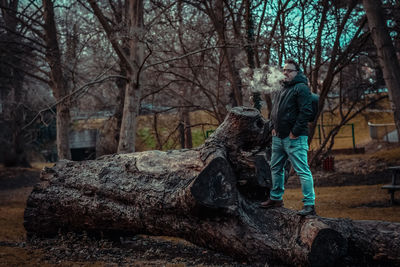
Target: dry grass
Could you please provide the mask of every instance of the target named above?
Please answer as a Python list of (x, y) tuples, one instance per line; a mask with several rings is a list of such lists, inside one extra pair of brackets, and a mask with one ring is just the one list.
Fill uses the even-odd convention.
[(400, 158), (400, 147), (396, 147), (396, 148), (386, 150), (382, 150), (369, 155), (372, 158), (378, 158), (382, 160), (387, 162), (391, 162), (395, 160)]
[[(393, 123), (393, 113), (384, 111), (380, 112), (366, 112), (357, 116), (348, 123), (354, 125), (355, 143), (357, 147), (362, 147), (366, 144), (371, 141), (369, 130), (368, 122), (377, 123)], [(163, 145), (162, 150), (175, 149), (180, 148), (177, 129), (179, 119), (179, 115), (176, 111), (169, 113), (162, 113), (157, 116), (157, 125), (159, 136)], [(138, 128), (136, 150), (141, 151), (152, 149), (159, 149), (156, 141), (154, 129), (154, 115), (142, 115), (138, 117)], [(210, 113), (203, 111), (195, 111), (190, 113), (191, 124), (196, 126), (192, 127), (193, 142), (194, 148), (204, 142), (204, 137), (207, 130), (213, 130), (217, 128), (218, 122)], [(339, 132), (335, 139), (335, 143), (332, 149), (353, 148), (352, 130), (350, 126), (344, 126)], [(71, 128), (76, 130), (89, 129), (99, 129), (103, 124), (105, 119), (86, 119), (88, 120), (75, 121)], [(323, 116), (323, 122), (319, 120), (319, 124), (330, 125), (336, 125), (339, 121), (339, 116), (336, 114), (332, 114), (325, 112)], [(313, 141), (310, 146), (311, 151), (319, 147), (318, 132), (317, 129)], [(265, 118), (267, 115), (267, 110), (263, 108), (262, 113)], [(329, 131), (328, 125), (324, 131)], [(324, 136), (323, 130), (321, 130), (321, 135)]]
[[(348, 123), (350, 124), (354, 124), (354, 131), (356, 147), (362, 147), (372, 140), (370, 136), (368, 122), (377, 123), (393, 123), (393, 113), (389, 112), (367, 112), (357, 116)], [(196, 111), (190, 113), (191, 122), (193, 125), (204, 124), (204, 126), (193, 127), (191, 132), (200, 131), (204, 134), (206, 130), (215, 129), (218, 122), (205, 111)], [(178, 120), (177, 114), (173, 113), (159, 115), (158, 119), (159, 127), (164, 138), (173, 130), (172, 127), (176, 127)], [(349, 148), (353, 148), (352, 132), (350, 126), (343, 126), (335, 140), (334, 149)], [(152, 129), (153, 121), (153, 116), (139, 116), (138, 123), (138, 129), (143, 128)], [(337, 114), (324, 113), (323, 125), (336, 125), (339, 121)], [(311, 149), (315, 149), (319, 147), (318, 130), (315, 135), (312, 143), (310, 146)], [(263, 117), (267, 116), (267, 110), (262, 110)], [(320, 135), (324, 135), (322, 131)], [(324, 130), (329, 130), (328, 127)]]
[[(350, 124), (354, 124), (354, 129), (355, 141), (356, 147), (362, 147), (369, 142), (372, 141), (369, 130), (368, 122), (377, 123), (393, 123), (393, 113), (387, 112), (369, 112), (364, 114), (357, 116), (348, 123)], [(339, 133), (335, 139), (335, 143), (332, 149), (353, 148), (353, 142), (351, 136), (352, 134), (350, 126), (343, 126)], [(326, 113), (325, 112), (323, 125), (333, 125), (338, 123), (338, 116)], [(312, 143), (310, 147), (311, 149), (315, 149), (319, 147), (318, 132), (316, 132)], [(323, 133), (320, 134), (323, 136)]]
[(20, 242), (25, 240), (25, 231), (22, 225), (23, 219), (24, 207), (0, 207), (0, 239), (3, 241), (7, 241)]
[[(179, 113), (166, 113), (157, 115), (157, 129), (160, 141), (162, 144), (162, 150), (176, 149), (180, 148), (179, 139), (179, 133), (177, 129), (179, 122)], [(154, 115), (138, 116), (138, 129), (136, 149), (137, 151), (141, 151), (153, 149), (160, 149), (156, 139), (156, 134), (154, 128)], [(218, 125), (217, 121), (208, 113), (204, 111), (195, 111), (190, 113), (190, 117), (191, 125), (198, 125), (191, 128), (192, 132), (193, 146), (196, 147), (204, 143), (206, 132), (208, 130), (214, 130)]]
[[(180, 120), (179, 113), (175, 112), (165, 113), (157, 114), (156, 118), (152, 115), (142, 115), (137, 117), (137, 126), (138, 124), (136, 147), (136, 151), (141, 151), (157, 149), (166, 150), (180, 148), (179, 139), (179, 133), (177, 129)], [(207, 130), (213, 130), (217, 128), (218, 124), (217, 120), (209, 113), (205, 111), (195, 111), (190, 113), (191, 128), (192, 132), (193, 146), (196, 147), (204, 143)], [(100, 119), (89, 119), (74, 121), (71, 127), (74, 130), (78, 131), (88, 129), (100, 129), (106, 120), (102, 118)], [(154, 126), (155, 119), (157, 123), (157, 129), (159, 140), (162, 146), (161, 148), (157, 141)]]
[[(26, 187), (20, 189), (4, 191), (0, 190), (0, 242), (11, 243), (17, 243), (21, 244), (26, 241), (26, 232), (23, 226), (23, 217), (27, 199), (33, 187)], [(64, 267), (71, 266), (118, 266), (101, 262), (63, 262), (55, 265), (48, 263), (44, 260), (46, 252), (39, 249), (29, 249), (24, 247), (0, 245), (0, 267), (19, 266), (66, 266)]]
[(31, 164), (32, 168), (39, 170), (41, 170), (45, 167), (49, 167), (49, 168), (54, 166), (55, 164), (56, 163), (46, 162), (32, 162)]
[(24, 248), (14, 247), (6, 247), (0, 246), (0, 267), (4, 267), (17, 266), (19, 267), (24, 266), (29, 267), (33, 266), (48, 267), (55, 267), (53, 266), (62, 267), (76, 267), (80, 266), (91, 267), (105, 267), (118, 266), (118, 264), (113, 264), (101, 262), (74, 262), (66, 261), (60, 262), (56, 264), (47, 262), (46, 260), (42, 260), (45, 258), (45, 252), (39, 249), (35, 250), (28, 250)]
[(30, 251), (23, 248), (16, 247), (12, 247), (0, 246), (0, 266), (8, 267), (9, 266), (52, 266), (47, 264), (46, 264), (40, 260), (42, 255), (41, 251)]
[[(315, 188), (316, 196), (316, 207), (318, 215), (323, 217), (344, 218), (349, 218), (355, 220), (380, 220), (396, 222), (400, 222), (400, 205), (388, 206), (390, 197), (386, 190), (381, 189), (381, 185), (363, 185), (361, 186), (327, 187), (320, 187)], [(302, 197), (301, 189), (286, 189), (284, 197), (285, 207), (292, 209), (301, 209), (302, 205), (301, 201)]]
[(383, 149), (372, 153), (360, 154), (345, 154), (335, 155), (335, 159), (340, 160), (352, 160), (356, 159), (363, 160), (374, 159), (378, 159), (381, 161), (385, 162), (388, 166), (393, 165), (397, 165), (400, 160), (400, 148), (399, 144), (392, 144), (393, 148), (387, 149)]
[(25, 188), (5, 191), (0, 191), (0, 241), (7, 241), (20, 242), (26, 240), (26, 234), (25, 230), (23, 226), (23, 216), (27, 199), (32, 189), (30, 186)]

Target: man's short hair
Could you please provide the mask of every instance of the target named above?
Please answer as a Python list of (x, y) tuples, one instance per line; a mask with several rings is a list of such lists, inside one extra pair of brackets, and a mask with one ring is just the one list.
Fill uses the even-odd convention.
[(299, 70), (300, 72), (300, 68), (298, 63), (293, 59), (287, 59), (286, 61), (285, 59), (285, 64), (293, 64), (298, 72)]

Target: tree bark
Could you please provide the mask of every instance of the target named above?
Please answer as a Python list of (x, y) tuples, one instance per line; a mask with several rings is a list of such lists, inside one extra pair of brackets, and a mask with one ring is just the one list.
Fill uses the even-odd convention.
[(127, 10), (128, 10), (127, 20), (129, 21), (128, 32), (130, 33), (128, 42), (128, 46), (130, 62), (134, 62), (133, 69), (129, 68), (126, 70), (128, 81), (126, 82), (124, 94), (122, 98), (123, 102), (122, 115), (121, 119), (117, 152), (120, 153), (135, 152), (137, 117), (139, 114), (140, 107), (141, 89), (139, 81), (139, 67), (143, 60), (143, 47), (139, 40), (139, 31), (143, 30), (143, 5), (142, 0), (138, 1), (129, 1)]
[(322, 43), (321, 45), (322, 37), (322, 33), (324, 29), (326, 20), (326, 16), (328, 12), (329, 6), (328, 0), (324, 0), (322, 3), (323, 9), (321, 15), (321, 19), (320, 23), (318, 27), (317, 36), (315, 46), (315, 66), (313, 70), (312, 68), (311, 75), (311, 79), (312, 77), (311, 84), (312, 92), (317, 93), (318, 93), (319, 85), (318, 86), (319, 71), (322, 64), (321, 65), (322, 55)]
[(131, 0), (127, 2), (127, 15), (129, 43), (129, 52), (130, 62), (134, 62), (132, 68), (128, 68), (128, 80), (126, 87), (121, 125), (118, 148), (118, 153), (126, 153), (135, 151), (136, 129), (136, 119), (139, 113), (141, 93), (141, 90), (139, 78), (140, 66), (143, 62), (144, 50), (141, 38), (144, 24), (143, 19), (143, 0)]
[[(51, 87), (56, 100), (59, 100), (68, 94), (67, 83), (63, 73), (62, 67), (61, 54), (58, 43), (56, 27), (55, 23), (53, 2), (50, 0), (43, 0), (43, 14), (45, 22), (44, 26), (45, 34), (45, 41), (47, 46), (46, 53), (46, 59), (49, 65), (50, 69)], [(71, 153), (69, 147), (69, 134), (70, 114), (69, 105), (66, 101), (62, 101), (56, 106), (57, 113), (56, 117), (57, 139), (57, 143), (58, 159), (71, 159)]]
[[(339, 24), (337, 24), (335, 40), (332, 46), (332, 51), (330, 54), (331, 59), (329, 63), (325, 78), (320, 88), (319, 96), (319, 100), (318, 111), (315, 117), (314, 121), (309, 128), (309, 135), (308, 142), (311, 143), (315, 133), (320, 115), (323, 114), (324, 110), (325, 101), (332, 86), (335, 76), (338, 72), (338, 70), (343, 59), (349, 56), (349, 49), (347, 49), (343, 52), (341, 52), (340, 43), (341, 37), (346, 24), (347, 24), (353, 11), (357, 4), (357, 0), (353, 0), (346, 2), (347, 8), (346, 12), (343, 17)], [(354, 39), (358, 38), (358, 34), (355, 34), (349, 44), (348, 48), (351, 47)], [(311, 166), (317, 158), (314, 156), (312, 156), (309, 161)], [(316, 62), (316, 70), (319, 70), (321, 67), (321, 62)], [(319, 77), (313, 77), (313, 81)], [(323, 25), (320, 25), (322, 30)], [(317, 53), (316, 57), (319, 57)], [(319, 53), (321, 51), (316, 51)], [(313, 86), (318, 86), (314, 84)], [(318, 58), (315, 60), (319, 60)], [(313, 90), (316, 88), (312, 88)]]
[(214, 249), (235, 257), (251, 261), (256, 265), (268, 263), (303, 266), (319, 266), (380, 263), (400, 264), (400, 224), (381, 222), (368, 222), (322, 218), (316, 216), (300, 217), (292, 210), (281, 208), (266, 210), (258, 208), (258, 204), (247, 190), (249, 182), (267, 192), (270, 185), (270, 178), (265, 176), (268, 171), (264, 169), (268, 164), (264, 156), (254, 156), (269, 143), (270, 123), (264, 120), (256, 109), (237, 107), (230, 112), (224, 121), (202, 147), (164, 152), (154, 151), (106, 156), (94, 161), (77, 162), (65, 161), (58, 162), (53, 168), (46, 168), (41, 175), (41, 183), (36, 186), (28, 199), (24, 225), (29, 236), (35, 235), (46, 236), (56, 235), (60, 230), (98, 232), (105, 234), (122, 235), (143, 233), (182, 237), (196, 244)]
[(140, 79), (140, 67), (143, 62), (144, 50), (141, 38), (143, 29), (143, 0), (128, 0), (125, 2), (126, 6), (126, 33), (129, 51), (125, 51), (124, 47), (119, 41), (125, 42), (127, 40), (119, 40), (115, 38), (113, 29), (99, 7), (96, 1), (92, 0), (88, 0), (90, 5), (103, 28), (114, 50), (118, 56), (122, 64), (126, 66), (127, 80), (124, 96), (124, 104), (120, 131), (119, 134), (118, 153), (126, 153), (135, 151), (136, 128), (136, 118), (139, 112), (141, 92)]
[(209, 6), (209, 4), (205, 0), (203, 3), (207, 11), (208, 16), (213, 24), (218, 36), (219, 43), (223, 45), (222, 51), (225, 58), (224, 58), (230, 79), (232, 91), (231, 94), (231, 103), (233, 107), (238, 106), (242, 106), (243, 104), (242, 82), (239, 73), (239, 71), (235, 65), (235, 59), (236, 53), (232, 49), (227, 47), (227, 41), (225, 29), (226, 27), (224, 11), (224, 1), (216, 1), (214, 6), (211, 2)]
[(141, 90), (140, 85), (136, 81), (136, 73), (132, 73), (129, 80), (126, 85), (122, 118), (119, 138), (118, 149), (117, 153), (127, 153), (135, 151), (136, 135), (137, 117), (139, 113)]
[(181, 148), (192, 148), (193, 146), (191, 128), (190, 116), (189, 109), (186, 107), (182, 107), (179, 111), (179, 120), (180, 118), (179, 127), (179, 131)]
[(388, 31), (383, 13), (381, 0), (363, 0), (364, 8), (368, 19), (368, 23), (378, 55), (379, 63), (382, 69), (386, 85), (389, 91), (389, 95), (394, 107), (394, 118), (400, 142), (400, 64), (392, 41)]
[[(25, 93), (23, 90), (23, 86), (25, 75), (21, 69), (27, 68), (19, 57), (22, 55), (31, 57), (31, 53), (22, 45), (15, 45), (22, 42), (20, 37), (16, 34), (18, 31), (18, 21), (17, 17), (19, 0), (13, 0), (7, 1), (5, 0), (0, 1), (2, 19), (4, 24), (4, 31), (0, 36), (14, 45), (1, 44), (0, 49), (0, 101), (2, 108), (0, 112), (0, 121), (6, 129), (2, 129), (1, 140), (2, 138), (2, 147), (0, 151), (3, 155), (0, 159), (6, 166), (12, 166), (31, 167), (27, 159), (26, 149), (27, 145), (24, 136), (27, 134), (22, 129), (26, 112), (23, 101)], [(13, 66), (12, 68), (9, 63)]]

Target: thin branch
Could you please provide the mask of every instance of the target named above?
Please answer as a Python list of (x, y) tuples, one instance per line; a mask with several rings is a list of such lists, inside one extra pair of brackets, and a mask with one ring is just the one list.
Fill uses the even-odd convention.
[(150, 20), (146, 26), (147, 29), (150, 29), (152, 25), (156, 20), (160, 19), (161, 15), (163, 14), (174, 5), (177, 3), (174, 0), (173, 2), (160, 11), (160, 13), (154, 16), (154, 17), (151, 21)]
[(164, 85), (158, 89), (147, 94), (141, 97), (141, 101), (148, 97), (152, 95), (154, 95), (160, 92), (166, 88), (171, 84), (177, 81), (170, 81), (165, 85)]
[(16, 32), (9, 28), (3, 25), (0, 25), (0, 28), (2, 28), (6, 30), (7, 32), (12, 34), (16, 36), (18, 36), (30, 41), (31, 42), (46, 49), (48, 48), (43, 44), (34, 39), (27, 36), (25, 36), (20, 33)]
[(347, 117), (343, 119), (342, 120), (335, 128), (331, 130), (320, 147), (310, 160), (310, 165), (312, 165), (317, 159), (321, 154), (323, 150), (332, 136), (337, 134), (341, 127), (363, 111), (377, 103), (382, 100), (389, 97), (387, 96), (389, 95), (385, 95), (375, 99), (366, 105), (361, 108), (357, 110), (350, 116), (350, 111), (345, 115), (349, 117)]
[(69, 98), (83, 90), (92, 85), (99, 83), (101, 83), (107, 80), (117, 78), (121, 79), (126, 79), (126, 77), (125, 76), (117, 75), (110, 75), (99, 80), (95, 80), (87, 83), (69, 94), (63, 97), (51, 105), (39, 111), (29, 123), (25, 125), (22, 129), (23, 130), (28, 127), (44, 112), (48, 110), (50, 110), (59, 104), (65, 101)]
[(144, 59), (141, 65), (140, 65), (136, 74), (136, 84), (139, 85), (139, 81), (140, 75), (144, 67), (144, 65), (145, 63), (152, 53), (152, 51), (147, 42), (145, 43), (149, 51), (149, 52)]
[(209, 50), (223, 48), (236, 48), (241, 47), (238, 45), (234, 46), (220, 45), (222, 46), (217, 46), (209, 47), (193, 51), (183, 55), (165, 60), (154, 63), (146, 66), (144, 69), (147, 69), (154, 66), (170, 62), (180, 60), (192, 55), (203, 52)]
[(6, 61), (4, 62), (3, 63), (13, 68), (18, 70), (31, 77), (38, 80), (43, 82), (47, 84), (49, 83), (49, 80), (47, 80), (44, 78), (29, 72), (29, 71), (24, 70), (23, 68), (18, 67), (13, 64), (9, 62)]
[[(33, 18), (33, 14), (34, 16), (36, 13), (36, 12), (32, 14), (32, 16), (29, 16), (24, 13), (27, 10), (25, 9), (21, 12), (18, 11), (8, 7), (1, 5), (0, 4), (0, 9), (1, 9), (5, 10), (10, 11), (16, 15), (20, 15), (33, 22), (37, 23), (38, 25), (43, 27), (45, 25), (39, 21)], [(28, 25), (26, 21), (24, 21), (20, 18), (16, 16), (13, 17), (18, 20), (24, 24), (24, 25)]]
[(123, 50), (116, 39), (114, 37), (114, 32), (110, 25), (109, 26), (108, 20), (103, 13), (97, 4), (95, 0), (87, 0), (92, 8), (94, 13), (98, 19), (103, 28), (106, 33), (107, 37), (111, 43), (120, 60), (123, 61), (126, 65), (131, 71), (135, 69), (132, 63), (129, 58)]

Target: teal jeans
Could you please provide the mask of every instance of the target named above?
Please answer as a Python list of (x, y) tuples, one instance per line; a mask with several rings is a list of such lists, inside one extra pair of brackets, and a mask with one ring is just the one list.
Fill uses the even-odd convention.
[(315, 205), (315, 195), (312, 175), (307, 161), (308, 143), (308, 136), (300, 136), (294, 140), (287, 137), (283, 139), (273, 135), (272, 140), (271, 171), (272, 177), (272, 188), (270, 192), (270, 198), (273, 200), (281, 200), (284, 193), (284, 166), (287, 159), (289, 159), (294, 169), (300, 178), (304, 205)]

